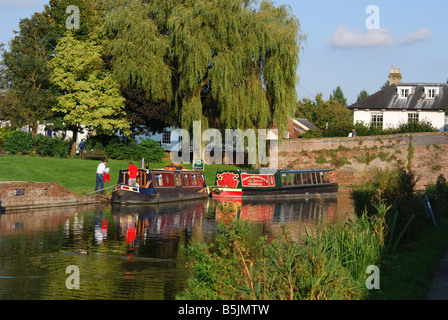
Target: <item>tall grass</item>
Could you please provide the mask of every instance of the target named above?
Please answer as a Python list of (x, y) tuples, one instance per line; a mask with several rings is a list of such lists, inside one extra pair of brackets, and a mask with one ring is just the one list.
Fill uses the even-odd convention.
[(196, 244), (186, 248), (187, 254), (192, 260), (193, 275), (189, 280), (189, 286), (184, 292), (178, 295), (177, 299), (266, 299), (284, 300), (301, 299), (311, 300), (322, 299), (363, 299), (369, 294), (365, 286), (366, 266), (379, 264), (384, 248), (384, 239), (387, 233), (384, 218), (389, 208), (384, 206), (378, 206), (378, 214), (371, 216), (366, 214), (349, 221), (335, 225), (324, 223), (314, 232), (309, 231), (301, 240), (293, 240), (291, 233), (286, 226), (282, 227), (272, 242), (268, 243), (264, 237), (255, 245), (249, 243), (247, 236), (250, 232), (251, 224), (235, 218), (228, 213), (235, 211), (230, 204), (226, 206), (220, 205), (220, 211), (227, 215), (226, 223), (221, 222), (218, 226), (219, 233), (215, 245)]

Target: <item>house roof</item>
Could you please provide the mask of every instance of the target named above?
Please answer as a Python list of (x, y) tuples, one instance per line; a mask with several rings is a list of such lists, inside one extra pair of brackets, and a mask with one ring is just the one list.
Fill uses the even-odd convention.
[(302, 126), (305, 130), (319, 130), (319, 128), (314, 124), (307, 119), (305, 118), (294, 118), (294, 121), (298, 124)]
[[(398, 83), (389, 86), (350, 106), (347, 107), (350, 109), (364, 109), (407, 110), (444, 110), (448, 108), (448, 84), (444, 83)], [(413, 87), (413, 92), (406, 98), (400, 98), (397, 89), (401, 87)], [(434, 99), (430, 99), (426, 98), (425, 89), (427, 87), (439, 88), (439, 92)]]

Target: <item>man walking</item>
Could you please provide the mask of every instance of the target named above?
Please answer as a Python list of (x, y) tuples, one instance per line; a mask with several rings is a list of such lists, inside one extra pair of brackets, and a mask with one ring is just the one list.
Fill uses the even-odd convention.
[(99, 188), (100, 189), (99, 193), (102, 194), (103, 194), (104, 182), (104, 176), (106, 169), (107, 159), (103, 159), (103, 162), (100, 163), (97, 168), (96, 175), (96, 182), (95, 191), (99, 190), (97, 189)]

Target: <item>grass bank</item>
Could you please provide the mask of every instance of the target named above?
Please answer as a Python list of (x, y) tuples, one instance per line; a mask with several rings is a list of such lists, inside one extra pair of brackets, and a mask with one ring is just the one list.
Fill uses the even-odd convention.
[[(77, 194), (83, 194), (94, 190), (95, 186), (95, 175), (97, 166), (101, 160), (81, 160), (78, 158), (63, 158), (43, 157), (16, 155), (9, 155), (7, 154), (0, 157), (0, 181), (19, 181), (42, 182), (54, 182)], [(105, 188), (111, 186), (115, 185), (118, 180), (119, 170), (128, 168), (128, 161), (122, 160), (109, 160), (107, 167), (110, 167), (110, 175), (111, 181), (105, 182)], [(205, 166), (205, 172), (206, 180), (208, 185), (213, 185), (215, 181), (216, 170), (224, 168), (235, 168), (235, 166), (210, 164)], [(150, 163), (149, 168), (161, 168), (165, 166), (166, 162), (161, 163)], [(191, 168), (191, 165), (185, 165), (186, 168)]]
[(422, 300), (427, 298), (433, 278), (442, 258), (448, 250), (448, 221), (446, 220), (436, 226), (432, 225), (427, 225), (419, 236), (417, 240), (406, 244), (398, 253), (384, 257), (383, 264), (381, 270), (381, 281), (380, 290), (372, 290), (369, 298), (376, 300)]

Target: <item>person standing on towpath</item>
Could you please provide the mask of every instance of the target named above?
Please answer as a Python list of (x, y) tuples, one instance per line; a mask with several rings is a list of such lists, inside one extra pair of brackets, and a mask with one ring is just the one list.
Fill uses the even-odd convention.
[(100, 190), (99, 193), (102, 194), (103, 194), (104, 182), (104, 176), (106, 169), (106, 164), (108, 163), (106, 158), (104, 158), (102, 162), (98, 165), (96, 173), (96, 182), (95, 191), (97, 191), (99, 187)]

